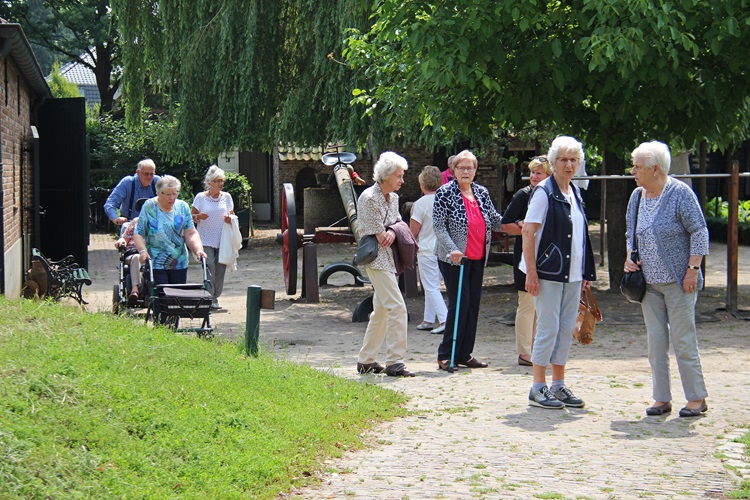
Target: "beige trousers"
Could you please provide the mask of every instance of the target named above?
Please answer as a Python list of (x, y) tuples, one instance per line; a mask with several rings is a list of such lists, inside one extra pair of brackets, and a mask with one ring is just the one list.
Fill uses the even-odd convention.
[(533, 341), (536, 333), (537, 316), (533, 296), (527, 292), (518, 290), (518, 305), (515, 318), (515, 331), (517, 351), (518, 354), (530, 355), (532, 352)]
[(386, 365), (404, 362), (407, 348), (407, 323), (408, 319), (406, 306), (398, 284), (397, 277), (393, 272), (377, 270), (368, 268), (367, 273), (374, 288), (373, 309), (364, 337), (363, 345), (359, 353), (358, 363), (370, 363), (375, 362), (384, 340), (386, 344)]

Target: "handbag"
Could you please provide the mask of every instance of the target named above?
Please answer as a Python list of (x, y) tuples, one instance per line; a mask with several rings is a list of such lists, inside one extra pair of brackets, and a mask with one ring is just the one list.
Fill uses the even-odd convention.
[[(646, 282), (642, 270), (638, 269), (637, 271), (625, 272), (621, 279), (620, 286), (620, 290), (627, 300), (634, 303), (640, 303), (645, 295), (646, 291)], [(638, 214), (638, 210), (640, 202), (641, 193), (639, 192), (636, 203), (635, 223), (633, 229), (633, 246), (634, 250), (631, 253), (631, 260), (634, 262), (640, 262), (636, 232)]]
[(366, 235), (359, 239), (357, 249), (354, 258), (354, 263), (357, 265), (365, 265), (375, 260), (378, 254), (378, 248), (379, 244), (375, 235), (369, 234), (371, 235)]
[(595, 328), (597, 322), (601, 322), (603, 318), (600, 310), (592, 292), (589, 288), (581, 294), (575, 328), (573, 334), (574, 339), (582, 344), (587, 345), (593, 342), (593, 336)]

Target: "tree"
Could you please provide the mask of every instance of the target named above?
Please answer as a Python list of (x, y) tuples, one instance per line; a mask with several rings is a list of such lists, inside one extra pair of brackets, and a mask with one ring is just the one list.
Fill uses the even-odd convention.
[(101, 113), (112, 110), (113, 99), (119, 87), (119, 53), (117, 25), (116, 19), (112, 14), (109, 0), (5, 0), (0, 3), (0, 17), (21, 24), (27, 37), (34, 47), (40, 46), (51, 52), (64, 56), (65, 60), (77, 62), (91, 69), (95, 75), (101, 100)]
[(140, 126), (146, 82), (167, 99), (169, 116), (176, 121), (171, 150), (178, 155), (198, 151), (212, 154), (237, 148), (270, 150), (277, 141), (318, 144), (341, 139), (354, 144), (367, 138), (367, 122), (360, 119), (361, 112), (350, 108), (351, 90), (360, 84), (351, 68), (336, 61), (343, 48), (347, 29), (367, 27), (369, 3), (363, 0), (343, 0), (327, 2), (311, 2), (304, 0), (226, 0), (215, 2), (197, 2), (190, 0), (114, 0), (113, 5), (123, 38), (123, 91), (129, 127)]
[(60, 66), (59, 62), (54, 62), (48, 80), (48, 84), (53, 97), (59, 98), (74, 97), (80, 97), (80, 93), (76, 84), (68, 81), (60, 73)]
[[(747, 135), (749, 96), (744, 66), (750, 46), (750, 16), (744, 0), (713, 2), (701, 0), (659, 1), (649, 0), (492, 2), (484, 0), (454, 2), (381, 0), (375, 3), (375, 21), (370, 30), (351, 37), (347, 58), (369, 78), (370, 87), (355, 90), (355, 97), (373, 113), (373, 121), (410, 131), (419, 123), (418, 140), (435, 143), (458, 134), (478, 139), (491, 137), (498, 128), (522, 128), (530, 121), (582, 139), (587, 146), (603, 151), (606, 174), (623, 174), (627, 152), (641, 141), (654, 138), (691, 146), (704, 139), (720, 147)], [(628, 194), (621, 184), (607, 183), (610, 286), (619, 281), (625, 254), (624, 217)]]

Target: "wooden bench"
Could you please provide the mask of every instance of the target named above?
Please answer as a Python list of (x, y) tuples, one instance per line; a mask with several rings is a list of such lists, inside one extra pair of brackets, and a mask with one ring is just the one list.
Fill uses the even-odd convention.
[(86, 269), (82, 268), (74, 261), (74, 257), (70, 255), (58, 261), (52, 261), (48, 259), (37, 249), (33, 247), (32, 252), (32, 260), (40, 262), (47, 275), (47, 295), (52, 297), (56, 300), (66, 297), (72, 298), (82, 305), (89, 304), (82, 298), (82, 287), (85, 285), (91, 285), (92, 282)]

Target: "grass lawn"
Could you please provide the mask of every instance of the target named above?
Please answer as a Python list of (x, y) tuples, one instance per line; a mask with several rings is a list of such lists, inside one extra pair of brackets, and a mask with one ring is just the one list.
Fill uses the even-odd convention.
[(44, 302), (0, 299), (0, 497), (54, 498), (93, 497), (275, 498), (278, 494), (314, 480), (321, 460), (361, 446), (362, 431), (406, 413), (404, 395), (361, 382), (342, 379), (310, 368), (274, 359), (268, 354), (248, 359), (237, 345), (202, 340), (143, 325), (142, 321), (98, 313), (84, 313), (75, 308)]

